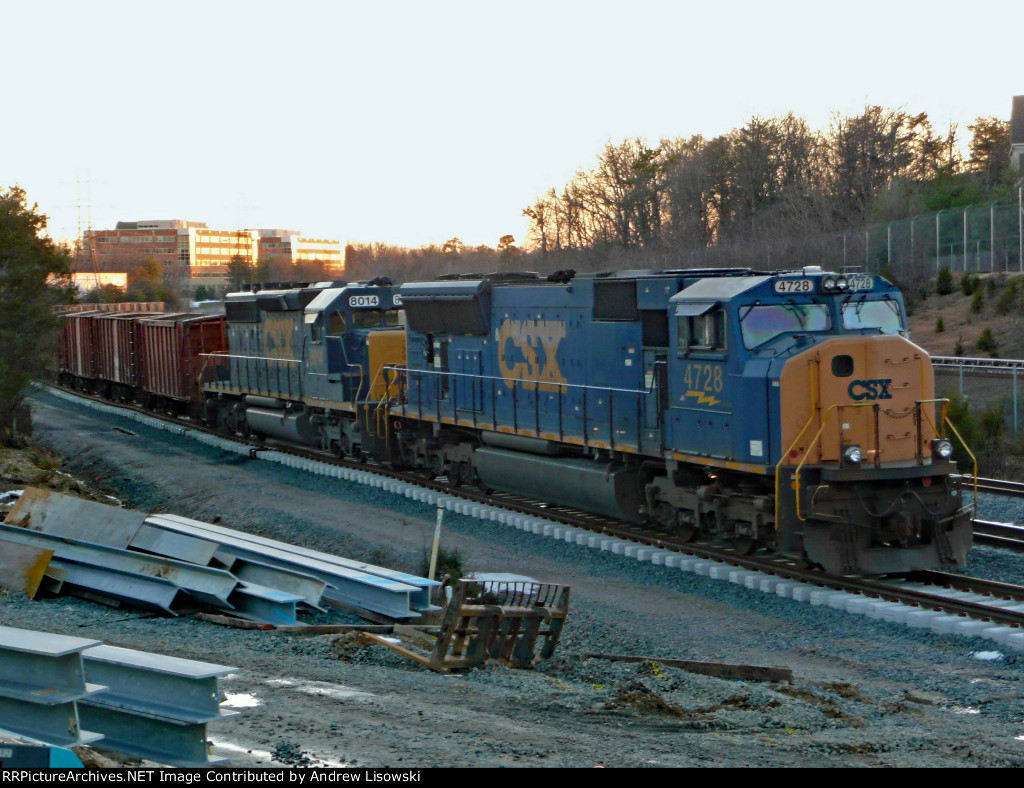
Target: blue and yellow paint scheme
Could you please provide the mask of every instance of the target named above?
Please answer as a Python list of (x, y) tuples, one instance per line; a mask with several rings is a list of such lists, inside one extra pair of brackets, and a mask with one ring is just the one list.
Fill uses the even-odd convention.
[(928, 354), (908, 340), (903, 299), (897, 289), (877, 275), (842, 275), (810, 268), (770, 274), (743, 270), (635, 272), (547, 280), (525, 276), (450, 280), (402, 285), (400, 292), (408, 314), (408, 358), (402, 402), (392, 411), (406, 423), (434, 425), (405, 431), (405, 461), (463, 477), (477, 475), (485, 485), (527, 493), (540, 487), (564, 490), (561, 502), (578, 506), (588, 498), (593, 509), (629, 519), (652, 519), (682, 533), (711, 532), (750, 546), (768, 542), (835, 571), (872, 573), (963, 564), (970, 541), (969, 520), (950, 461), (932, 452), (945, 433)]
[(748, 550), (767, 545), (837, 572), (884, 573), (963, 564), (970, 544), (970, 518), (945, 436), (944, 402), (936, 399), (928, 355), (908, 339), (903, 296), (881, 276), (806, 269), (769, 273), (738, 269), (646, 271), (575, 275), (504, 274), (392, 285), (385, 280), (233, 295), (227, 301), (230, 353), (208, 361), (207, 418), (225, 427), (351, 454), (370, 453), (385, 463), (427, 468), (456, 485), (465, 480), (636, 521), (650, 520), (686, 538), (716, 537)]
[[(208, 357), (204, 375), (207, 420), (233, 431), (240, 431), (350, 453), (361, 447), (364, 432), (356, 416), (379, 398), (380, 388), (373, 385), (384, 365), (404, 363), (404, 337), (400, 298), (388, 280), (359, 283), (323, 283), (301, 288), (229, 294), (226, 300), (229, 353)], [(373, 338), (378, 334), (390, 337), (390, 341)]]

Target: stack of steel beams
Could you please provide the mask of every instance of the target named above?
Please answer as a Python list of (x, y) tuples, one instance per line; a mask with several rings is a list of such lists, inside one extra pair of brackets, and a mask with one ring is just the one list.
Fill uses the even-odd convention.
[(323, 603), (347, 606), (396, 619), (412, 619), (431, 608), (430, 597), (436, 581), (171, 514), (151, 515), (28, 487), (0, 527), (0, 542), (7, 546), (4, 554), (18, 558), (0, 563), (0, 584), (34, 595), (39, 586), (52, 593), (69, 592), (88, 598), (149, 609), (169, 614), (210, 608), (271, 625), (295, 625), (300, 604), (320, 611)]

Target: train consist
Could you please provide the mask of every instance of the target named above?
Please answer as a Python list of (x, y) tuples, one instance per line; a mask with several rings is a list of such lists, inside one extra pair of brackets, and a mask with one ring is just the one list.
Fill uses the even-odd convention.
[(231, 294), (226, 298), (226, 349), (202, 351), (201, 407), (204, 420), (222, 430), (272, 438), (447, 476), (451, 484), (474, 483), (637, 522), (651, 521), (675, 536), (724, 539), (746, 552), (765, 546), (841, 573), (879, 574), (964, 565), (971, 540), (971, 517), (944, 432), (946, 402), (936, 399), (928, 354), (908, 340), (902, 296), (882, 277), (807, 269), (771, 273), (729, 269), (624, 272), (609, 274), (491, 275), (395, 285), (388, 280)]

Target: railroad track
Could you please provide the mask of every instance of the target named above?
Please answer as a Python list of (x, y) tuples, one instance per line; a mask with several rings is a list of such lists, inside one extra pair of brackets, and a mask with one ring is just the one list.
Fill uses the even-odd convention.
[[(153, 413), (131, 405), (115, 404), (90, 395), (58, 389), (111, 408), (132, 411), (168, 422), (183, 431), (197, 431), (248, 446), (254, 456), (269, 450), (339, 467), (362, 470), (478, 503), (548, 520), (645, 546), (704, 559), (816, 587), (850, 593), (885, 602), (893, 602), (1011, 627), (1024, 627), (1024, 587), (942, 572), (919, 572), (881, 578), (833, 575), (802, 566), (790, 558), (767, 555), (745, 555), (720, 544), (701, 544), (684, 541), (664, 532), (512, 494), (491, 492), (465, 486), (453, 487), (445, 477), (432, 478), (423, 473), (392, 469), (386, 466), (336, 457), (325, 452), (224, 434), (189, 420)], [(981, 541), (1007, 546), (1011, 543), (1024, 546), (1024, 528), (980, 521)]]
[(1024, 526), (981, 520), (974, 520), (974, 543), (1000, 547), (1019, 552), (1024, 552)]
[[(977, 480), (977, 488), (979, 492), (984, 492), (1013, 497), (1024, 497), (1024, 483), (1012, 481), (984, 478), (979, 477)], [(959, 477), (969, 484), (972, 477), (968, 476)]]

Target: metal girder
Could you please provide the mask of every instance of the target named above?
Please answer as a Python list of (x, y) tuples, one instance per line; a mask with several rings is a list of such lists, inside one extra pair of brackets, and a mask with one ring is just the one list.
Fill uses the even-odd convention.
[(426, 609), (430, 607), (431, 589), (440, 585), (437, 581), (362, 562), (243, 532), (171, 514), (152, 515), (147, 521), (186, 525), (205, 533), (212, 539), (229, 538), (234, 545), (245, 544), (251, 549), (268, 548), (292, 555), (297, 563), (310, 560), (411, 586), (417, 589), (411, 596), (411, 606), (415, 609)]
[(231, 602), (235, 609), (234, 616), (275, 625), (290, 626), (298, 625), (296, 606), (302, 600), (301, 596), (256, 584), (242, 582), (231, 595)]
[(209, 565), (218, 548), (216, 542), (169, 531), (144, 524), (128, 544), (131, 549), (166, 557), (202, 566)]
[(25, 489), (18, 502), (8, 515), (5, 522), (29, 530), (117, 548), (125, 548), (145, 521), (145, 513), (122, 509), (50, 491), (30, 487)]
[(172, 559), (133, 552), (27, 530), (2, 524), (0, 528), (0, 537), (23, 544), (52, 549), (55, 553), (51, 563), (73, 572), (78, 581), (67, 575), (65, 582), (105, 593), (125, 601), (140, 600), (169, 611), (175, 595), (170, 589), (179, 589), (208, 604), (227, 609), (232, 608), (227, 599), (237, 584), (236, 578), (228, 572)]
[(57, 746), (75, 746), (92, 743), (103, 738), (103, 734), (81, 729), (75, 701), (45, 705), (18, 699), (0, 696), (0, 719), (6, 727), (14, 732)]
[(35, 597), (53, 554), (52, 550), (14, 543), (8, 540), (0, 539), (0, 587), (24, 592), (31, 598)]
[(82, 704), (80, 712), (83, 723), (103, 730), (103, 740), (100, 746), (163, 763), (184, 768), (197, 768), (226, 763), (226, 759), (212, 759), (205, 724), (176, 723), (170, 720), (140, 716), (97, 705)]
[(419, 615), (412, 610), (411, 601), (414, 595), (421, 595), (424, 589), (319, 560), (300, 556), (278, 547), (254, 544), (239, 536), (238, 532), (220, 533), (215, 536), (205, 529), (206, 524), (169, 515), (152, 515), (146, 522), (163, 528), (216, 539), (222, 546), (222, 553), (311, 575), (325, 582), (328, 587), (322, 595), (326, 598), (352, 605), (396, 618), (411, 618)]
[(81, 652), (101, 643), (95, 640), (0, 626), (0, 696), (19, 699), (38, 704), (57, 704), (71, 701), (105, 690), (104, 686), (87, 684), (82, 663)]
[(232, 667), (106, 645), (95, 645), (82, 653), (87, 679), (107, 686), (107, 691), (89, 703), (192, 723), (202, 723), (228, 716), (234, 716), (238, 713), (220, 709), (221, 693), (218, 687), (218, 678), (233, 671)]
[(232, 667), (105, 645), (88, 648), (82, 655), (87, 678), (105, 683), (107, 692), (78, 704), (82, 723), (104, 732), (104, 747), (181, 767), (199, 767), (222, 763), (222, 759), (211, 759), (206, 734), (206, 722), (237, 715), (236, 711), (220, 710), (221, 692), (218, 686), (218, 678), (233, 671)]
[(104, 598), (142, 608), (157, 610), (172, 616), (177, 615), (173, 608), (181, 589), (173, 583), (162, 578), (141, 575), (120, 570), (71, 560), (53, 558), (50, 563), (48, 573), (52, 571), (59, 580), (61, 593), (76, 592), (97, 595), (92, 601), (100, 601)]
[(311, 575), (266, 564), (252, 560), (239, 558), (234, 561), (230, 572), (241, 581), (277, 589), (300, 596), (303, 603), (318, 610), (322, 610), (319, 603), (326, 587), (325, 582)]

